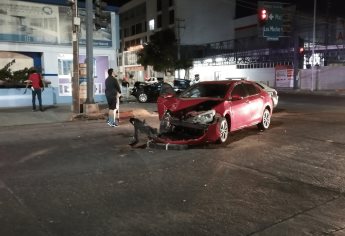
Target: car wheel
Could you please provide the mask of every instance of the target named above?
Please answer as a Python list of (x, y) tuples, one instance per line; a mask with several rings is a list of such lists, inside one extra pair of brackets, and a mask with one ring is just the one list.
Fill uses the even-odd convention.
[(257, 126), (258, 126), (259, 130), (263, 130), (261, 131), (268, 129), (270, 125), (271, 119), (271, 115), (269, 110), (267, 109), (265, 109), (263, 113), (262, 120)]
[(143, 93), (145, 92), (140, 92), (138, 96), (138, 101), (142, 103), (143, 103), (147, 102), (148, 98), (147, 94)]
[(218, 122), (218, 127), (220, 135), (220, 136), (217, 143), (218, 143), (222, 144), (227, 142), (229, 134), (229, 126), (228, 122), (226, 118), (222, 117)]

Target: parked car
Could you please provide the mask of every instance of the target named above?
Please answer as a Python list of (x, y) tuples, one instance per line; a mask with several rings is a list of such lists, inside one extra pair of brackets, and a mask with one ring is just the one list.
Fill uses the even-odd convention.
[(139, 102), (144, 103), (151, 101), (156, 101), (159, 95), (166, 94), (166, 93), (175, 94), (174, 90), (172, 86), (162, 81), (156, 83), (150, 84), (143, 82), (135, 82), (133, 89), (131, 91), (131, 95), (133, 95)]
[(158, 77), (150, 77), (149, 79), (144, 82), (151, 84), (152, 84), (163, 81), (163, 78), (161, 77), (156, 78)]
[(278, 92), (273, 88), (272, 88), (265, 84), (261, 82), (256, 82), (258, 85), (259, 86), (268, 93), (271, 97), (273, 104), (274, 109), (278, 104), (279, 96), (278, 97)]
[(155, 142), (159, 143), (180, 144), (190, 145), (216, 142), (221, 143), (226, 143), (229, 139), (229, 133), (239, 129), (255, 125), (261, 130), (269, 129), (273, 108), (272, 100), (269, 94), (253, 82), (242, 80), (225, 80), (223, 81), (206, 81), (195, 84), (177, 96), (172, 94), (166, 94), (158, 97), (157, 105), (160, 122), (160, 130), (159, 135), (155, 138)]
[(190, 87), (190, 82), (191, 82), (190, 80), (182, 79), (175, 79), (174, 82), (174, 90), (176, 93), (180, 93)]

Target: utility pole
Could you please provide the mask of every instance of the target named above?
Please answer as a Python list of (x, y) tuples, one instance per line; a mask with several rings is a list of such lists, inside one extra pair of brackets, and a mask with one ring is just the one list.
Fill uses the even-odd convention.
[[(185, 26), (181, 26), (181, 22), (183, 22), (186, 20), (177, 18), (175, 20), (177, 24), (176, 29), (177, 27), (177, 59), (180, 60), (181, 58), (180, 47), (181, 43), (180, 32), (181, 29), (185, 29)], [(180, 80), (180, 67), (178, 70), (178, 77)]]
[(72, 34), (73, 66), (72, 87), (72, 112), (76, 114), (80, 113), (79, 89), (79, 33), (80, 19), (78, 16), (78, 11), (77, 0), (69, 0), (70, 5), (71, 3), (72, 13)]
[(94, 104), (94, 88), (93, 67), (93, 25), (94, 27), (93, 18), (93, 4), (92, 0), (86, 0), (86, 23), (85, 21), (86, 27), (86, 53), (87, 75), (87, 95), (86, 104)]
[(314, 6), (313, 27), (313, 36), (312, 51), (312, 55), (311, 72), (311, 91), (314, 91), (314, 68), (315, 52), (315, 41), (316, 21), (316, 8), (317, 0), (314, 0)]

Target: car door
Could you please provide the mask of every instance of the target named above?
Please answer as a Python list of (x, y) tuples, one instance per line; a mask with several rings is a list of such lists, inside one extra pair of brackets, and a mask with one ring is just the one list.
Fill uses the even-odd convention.
[(231, 130), (236, 130), (241, 128), (245, 126), (249, 121), (251, 115), (250, 114), (250, 105), (248, 101), (247, 93), (244, 87), (242, 82), (238, 82), (240, 83), (235, 84), (230, 94), (231, 98)]
[(243, 84), (247, 92), (248, 96), (247, 98), (248, 108), (250, 111), (250, 117), (248, 117), (248, 125), (251, 125), (260, 121), (262, 116), (263, 109), (264, 103), (263, 97), (260, 95), (260, 91), (261, 91), (258, 87), (251, 83), (245, 83)]

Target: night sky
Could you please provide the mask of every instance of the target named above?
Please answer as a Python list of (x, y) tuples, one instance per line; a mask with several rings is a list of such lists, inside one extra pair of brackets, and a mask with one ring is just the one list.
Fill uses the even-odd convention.
[[(345, 18), (345, 0), (317, 0), (317, 14), (326, 16), (329, 12), (329, 15), (334, 16), (334, 15), (341, 16)], [(237, 12), (236, 18), (250, 15), (257, 14), (257, 6), (258, 0), (236, 0), (237, 6), (236, 12)], [(286, 3), (287, 5), (291, 5), (296, 4), (297, 9), (306, 13), (313, 14), (314, 0), (282, 0), (274, 1), (268, 0), (265, 2), (277, 2)], [(104, 0), (110, 5), (119, 7), (132, 0)], [(231, 0), (225, 0), (228, 1), (233, 1)], [(184, 0), (187, 1), (189, 0)]]
[[(345, 17), (345, 0), (317, 0), (317, 15), (327, 15), (328, 12), (331, 17), (335, 15)], [(257, 0), (237, 0), (237, 18), (250, 15), (257, 13)], [(265, 2), (278, 2), (285, 3), (288, 5), (292, 5), (296, 4), (297, 10), (305, 12), (313, 15), (314, 4), (314, 0), (290, 0), (272, 1), (268, 0)]]

